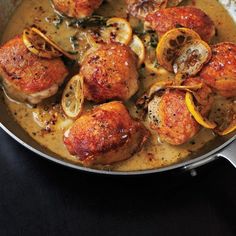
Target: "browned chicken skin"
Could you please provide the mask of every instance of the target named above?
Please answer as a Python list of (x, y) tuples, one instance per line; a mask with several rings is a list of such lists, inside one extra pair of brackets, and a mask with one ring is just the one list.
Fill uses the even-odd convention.
[(146, 20), (150, 25), (153, 30), (157, 31), (158, 35), (161, 36), (168, 31), (174, 28), (181, 27), (189, 28), (197, 32), (201, 37), (205, 41), (209, 42), (215, 34), (215, 27), (213, 21), (201, 10), (197, 8), (190, 6), (184, 6), (182, 7), (177, 7), (162, 9), (148, 15), (147, 14)]
[[(159, 134), (161, 140), (173, 145), (180, 145), (185, 143), (191, 139), (198, 132), (200, 127), (199, 125), (192, 116), (187, 107), (185, 101), (185, 96), (186, 92), (178, 90), (166, 90), (162, 96), (162, 97), (157, 99), (156, 104), (152, 110), (149, 109), (149, 117), (157, 112), (158, 116), (156, 122), (151, 122), (150, 126)], [(204, 116), (208, 113), (211, 107), (213, 101), (211, 98), (212, 91), (207, 85), (203, 84), (202, 88), (197, 91), (196, 93), (199, 98), (200, 103), (199, 106), (200, 111)], [(185, 83), (185, 85), (193, 85), (197, 84), (202, 83), (201, 79), (197, 78), (189, 78)]]
[(25, 46), (21, 37), (15, 37), (0, 48), (0, 75), (3, 80), (3, 84), (9, 96), (20, 101), (25, 101), (34, 104), (41, 102), (45, 98), (49, 97), (55, 94), (58, 90), (58, 86), (62, 84), (68, 72), (61, 59), (54, 59), (50, 60), (41, 58), (31, 53)]
[(210, 61), (203, 69), (200, 74), (200, 75), (208, 85), (215, 89), (220, 95), (227, 97), (231, 97), (236, 96), (236, 44), (231, 43), (227, 42), (223, 42), (215, 45), (212, 48), (212, 57)]
[(136, 57), (128, 46), (117, 43), (112, 43), (108, 44), (104, 44), (94, 52), (92, 52), (86, 56), (82, 63), (81, 74), (84, 78), (85, 90), (85, 97), (89, 100), (97, 102), (101, 102), (112, 99), (127, 100), (133, 95), (135, 94), (138, 89), (138, 82), (137, 61)]
[(64, 134), (64, 142), (69, 152), (77, 157), (84, 165), (103, 164), (109, 164), (130, 158), (135, 153), (140, 150), (147, 139), (149, 135), (149, 133), (145, 127), (139, 122), (132, 119), (124, 105), (120, 102), (111, 102), (98, 106), (86, 114), (81, 116), (68, 131)]
[(156, 130), (162, 140), (170, 144), (175, 145), (179, 145), (184, 143), (188, 141), (198, 132), (199, 128), (198, 124), (191, 115), (185, 103), (185, 92), (176, 90), (167, 90), (160, 99), (158, 111), (159, 121), (158, 125), (153, 123), (150, 127)]
[(52, 0), (52, 2), (56, 10), (63, 14), (64, 14), (70, 17), (79, 18), (84, 18), (84, 17), (92, 15), (93, 12), (101, 5), (102, 1), (103, 0)]

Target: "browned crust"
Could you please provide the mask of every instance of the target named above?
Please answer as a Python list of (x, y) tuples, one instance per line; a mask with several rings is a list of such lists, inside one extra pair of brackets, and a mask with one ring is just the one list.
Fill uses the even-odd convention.
[(199, 126), (198, 124), (191, 115), (185, 103), (185, 92), (176, 90), (167, 90), (162, 97), (160, 103), (159, 111), (160, 123), (156, 126), (152, 127), (157, 131), (162, 140), (170, 144), (175, 145), (180, 145), (190, 140), (199, 130)]
[(122, 160), (128, 159), (130, 157), (136, 152), (141, 149), (150, 134), (141, 123), (132, 119), (124, 105), (120, 102), (111, 102), (99, 106), (79, 118), (72, 127), (65, 135), (64, 142), (67, 148), (72, 155), (76, 155), (81, 162), (86, 165), (90, 165), (95, 163), (104, 164), (108, 164)]
[(228, 42), (225, 42), (214, 45), (212, 48), (212, 57), (210, 61), (201, 71), (200, 75), (208, 85), (215, 89), (218, 93), (226, 97), (231, 97), (236, 96), (236, 44)]
[(81, 18), (92, 15), (93, 12), (101, 5), (102, 1), (103, 0), (52, 0), (54, 6), (56, 10), (63, 14), (68, 15), (66, 16), (77, 18)]
[(112, 43), (103, 45), (96, 51), (91, 53), (83, 60), (80, 74), (84, 77), (85, 91), (85, 97), (89, 100), (97, 102), (102, 102), (113, 99), (124, 100), (128, 100), (131, 96), (135, 94), (138, 89), (138, 81), (137, 62), (136, 58), (134, 54), (128, 46), (117, 43)]
[(213, 21), (201, 10), (197, 8), (190, 6), (184, 6), (182, 7), (177, 7), (162, 9), (150, 14), (146, 18), (146, 20), (150, 25), (153, 30), (156, 30), (159, 36), (174, 28), (180, 27), (184, 27), (192, 29), (198, 33), (204, 41), (209, 42), (215, 34), (215, 27)]
[(55, 84), (60, 85), (64, 80), (68, 72), (61, 59), (53, 59), (51, 60), (43, 59), (29, 52), (24, 44), (21, 36), (17, 36), (9, 41), (0, 48), (0, 73), (3, 78), (3, 80), (7, 81), (8, 86), (12, 86), (17, 91), (20, 93), (30, 94), (42, 91), (47, 89), (51, 87)]

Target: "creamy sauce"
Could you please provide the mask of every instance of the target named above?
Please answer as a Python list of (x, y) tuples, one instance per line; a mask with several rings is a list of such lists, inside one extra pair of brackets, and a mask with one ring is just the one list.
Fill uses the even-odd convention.
[[(63, 158), (79, 164), (78, 160), (69, 154), (63, 143), (63, 134), (74, 121), (66, 119), (61, 110), (60, 105), (56, 105), (60, 100), (61, 92), (56, 97), (48, 100), (36, 107), (31, 107), (27, 105), (15, 102), (6, 97), (5, 99), (10, 111), (16, 120), (30, 136), (38, 142)], [(83, 44), (83, 37), (86, 31), (76, 28), (68, 27), (68, 23), (65, 19), (57, 28), (54, 21), (58, 21), (48, 0), (24, 0), (16, 11), (9, 23), (2, 38), (3, 43), (15, 36), (22, 33), (23, 29), (28, 26), (34, 25), (45, 30), (50, 37), (67, 51), (73, 51), (75, 49), (71, 43), (71, 37), (81, 35), (81, 46), (76, 49), (78, 52), (78, 59), (81, 60), (83, 52), (88, 49), (86, 43)], [(168, 165), (175, 163), (190, 157), (192, 152), (196, 151), (216, 136), (210, 131), (202, 128), (199, 133), (189, 143), (177, 147), (169, 145), (165, 143), (161, 143), (156, 134), (152, 132), (152, 136), (141, 152), (138, 153), (128, 160), (110, 166), (96, 167), (103, 168), (122, 171), (142, 170), (162, 167)], [(217, 36), (213, 42), (227, 41), (236, 42), (236, 29), (235, 24), (224, 8), (219, 3), (217, 0), (195, 0), (194, 4), (205, 11), (213, 20), (217, 28)], [(96, 14), (107, 16), (115, 16), (126, 17), (126, 8), (123, 0), (110, 0), (105, 2)], [(141, 82), (141, 87), (145, 89), (158, 78), (155, 76), (146, 76), (148, 77)], [(137, 117), (137, 113), (131, 101), (127, 105), (133, 117)], [(166, 73), (164, 76), (159, 75), (158, 79), (166, 77)], [(92, 104), (87, 104), (86, 109), (90, 108)], [(188, 1), (184, 3), (192, 4), (193, 1)], [(78, 71), (77, 66), (74, 71)]]

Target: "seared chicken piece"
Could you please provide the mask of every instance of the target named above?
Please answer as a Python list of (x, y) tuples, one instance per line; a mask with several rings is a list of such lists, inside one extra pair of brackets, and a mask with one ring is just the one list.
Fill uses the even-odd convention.
[(145, 127), (139, 122), (132, 119), (124, 105), (120, 102), (111, 102), (98, 106), (86, 114), (81, 116), (68, 131), (67, 130), (64, 136), (64, 142), (69, 152), (77, 157), (84, 165), (89, 166), (95, 164), (109, 164), (128, 159), (142, 148), (148, 137), (149, 133)]
[(92, 52), (86, 56), (82, 63), (81, 74), (84, 78), (85, 92), (85, 97), (89, 100), (97, 102), (101, 102), (112, 99), (127, 100), (133, 95), (135, 94), (138, 89), (138, 80), (137, 63), (137, 59), (135, 55), (132, 51), (128, 46), (117, 43), (108, 43), (100, 46), (97, 50)]
[(180, 145), (188, 141), (197, 133), (199, 129), (199, 125), (191, 115), (185, 103), (185, 92), (177, 90), (167, 90), (161, 98), (156, 97), (150, 102), (148, 115), (153, 121), (153, 114), (156, 113), (157, 115), (155, 122), (151, 121), (150, 124), (151, 128), (155, 130), (160, 135), (161, 140), (173, 145)]
[(70, 17), (79, 18), (83, 18), (92, 15), (93, 12), (101, 5), (102, 1), (103, 0), (52, 0), (52, 2), (54, 6), (57, 11)]
[(25, 46), (21, 37), (15, 37), (0, 48), (0, 75), (2, 78), (5, 89), (8, 95), (14, 99), (24, 102), (28, 102), (32, 104), (36, 104), (40, 102), (44, 99), (49, 97), (53, 95), (57, 92), (58, 88), (63, 82), (68, 73), (68, 72), (61, 59), (54, 59), (50, 60), (41, 58), (31, 53)]
[(158, 35), (161, 36), (168, 31), (174, 28), (181, 27), (189, 28), (197, 32), (201, 37), (205, 41), (209, 42), (215, 34), (215, 27), (213, 21), (201, 10), (197, 8), (190, 6), (184, 6), (182, 7), (177, 7), (162, 9), (148, 15), (147, 14), (146, 20), (150, 25), (153, 30), (157, 31)]
[[(175, 145), (180, 145), (185, 143), (191, 139), (199, 130), (200, 126), (199, 125), (192, 116), (187, 107), (185, 101), (185, 92), (178, 90), (166, 90), (162, 97), (155, 96), (148, 106), (148, 119), (150, 123), (151, 128), (155, 130), (159, 135), (162, 140), (170, 144)], [(202, 88), (196, 92), (199, 102), (201, 102), (199, 106), (200, 112), (204, 115), (208, 113), (211, 107), (212, 103), (211, 95), (212, 91), (207, 85), (203, 84)], [(199, 78), (189, 78), (185, 83), (185, 85), (193, 85), (198, 84), (202, 82)]]
[(236, 44), (231, 43), (227, 42), (217, 44), (212, 47), (212, 57), (210, 61), (201, 71), (200, 75), (208, 85), (215, 89), (220, 95), (227, 97), (231, 97), (236, 96)]

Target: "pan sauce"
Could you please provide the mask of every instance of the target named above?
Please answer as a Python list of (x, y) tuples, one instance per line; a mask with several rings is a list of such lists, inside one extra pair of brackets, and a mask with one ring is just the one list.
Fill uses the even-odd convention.
[[(50, 99), (37, 107), (33, 107), (13, 101), (6, 96), (5, 100), (11, 112), (15, 119), (32, 138), (55, 153), (68, 160), (78, 163), (77, 159), (69, 154), (63, 143), (63, 133), (73, 122), (65, 118), (61, 110), (59, 105), (55, 105), (60, 99), (60, 93), (54, 98)], [(176, 147), (169, 145), (165, 143), (161, 143), (156, 135), (152, 132), (152, 137), (140, 153), (136, 154), (128, 160), (109, 166), (101, 167), (97, 167), (122, 171), (127, 171), (148, 169), (157, 168), (175, 163), (187, 158), (192, 152), (196, 151), (208, 142), (214, 138), (214, 134), (210, 131), (202, 128), (201, 131), (187, 144)], [(41, 28), (46, 30), (49, 35), (60, 45), (68, 51), (73, 51), (73, 46), (69, 38), (77, 33), (78, 29), (68, 27), (65, 20), (59, 27), (55, 27), (55, 23), (54, 19), (55, 15), (50, 5), (49, 0), (24, 0), (16, 11), (9, 23), (2, 38), (2, 42), (5, 42), (16, 35), (21, 34), (24, 28), (33, 24)], [(236, 29), (235, 24), (229, 15), (217, 0), (197, 0), (186, 2), (190, 3), (194, 2), (196, 6), (203, 9), (213, 20), (217, 28), (218, 32), (215, 42), (226, 41), (236, 42)], [(97, 12), (97, 14), (108, 16), (115, 16), (126, 17), (126, 7), (123, 0), (107, 0)], [(142, 82), (142, 87), (146, 88), (155, 81), (156, 77), (150, 76)], [(126, 104), (131, 112), (132, 116), (137, 116), (133, 103), (130, 102)], [(224, 105), (224, 101), (221, 100), (216, 103)], [(87, 104), (86, 109), (92, 105)], [(82, 36), (86, 33), (80, 32)], [(83, 47), (79, 49), (83, 52)], [(78, 57), (82, 56), (79, 52)], [(75, 67), (75, 71), (79, 70)]]

